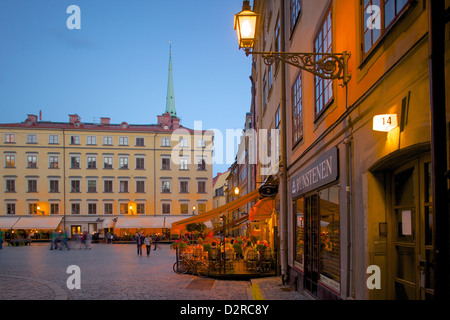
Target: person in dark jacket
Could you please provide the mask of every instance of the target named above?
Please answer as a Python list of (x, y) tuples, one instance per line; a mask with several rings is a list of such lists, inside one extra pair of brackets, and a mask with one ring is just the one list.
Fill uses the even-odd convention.
[(140, 233), (136, 233), (136, 237), (137, 253), (138, 255), (142, 255), (142, 246), (144, 242), (144, 235), (143, 237), (142, 232), (138, 232)]

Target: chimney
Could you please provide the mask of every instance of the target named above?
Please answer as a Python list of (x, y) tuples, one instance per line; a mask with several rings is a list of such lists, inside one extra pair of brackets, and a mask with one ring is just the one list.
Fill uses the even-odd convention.
[(101, 125), (109, 125), (110, 123), (110, 118), (105, 117), (101, 117)]
[(38, 120), (38, 116), (36, 115), (28, 114), (27, 116), (27, 120), (25, 120), (29, 123), (36, 123)]
[(69, 122), (72, 124), (77, 123), (75, 122), (80, 121), (80, 117), (76, 114), (69, 114)]

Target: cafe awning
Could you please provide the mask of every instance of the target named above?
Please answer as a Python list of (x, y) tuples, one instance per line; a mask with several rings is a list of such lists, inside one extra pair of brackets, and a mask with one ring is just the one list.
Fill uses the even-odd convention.
[(185, 218), (182, 216), (156, 216), (134, 217), (127, 217), (119, 217), (115, 225), (115, 228), (153, 228), (158, 229), (167, 228), (171, 228), (174, 223)]
[(274, 201), (273, 199), (268, 197), (269, 198), (264, 198), (259, 201), (250, 209), (249, 216), (249, 220), (252, 221), (259, 221), (267, 219), (270, 219), (272, 214), (274, 210)]
[(256, 190), (224, 205), (206, 212), (199, 215), (195, 216), (172, 223), (172, 229), (183, 230), (187, 224), (195, 223), (199, 223), (214, 219), (216, 217), (227, 212), (232, 212), (252, 201), (253, 201), (261, 197), (261, 196), (258, 190)]
[(19, 219), (18, 217), (3, 217), (1, 218), (0, 219), (0, 229), (11, 229), (14, 225)]
[(60, 216), (56, 217), (44, 217), (40, 216), (42, 217), (22, 217), (16, 222), (12, 228), (13, 229), (29, 229), (50, 230), (54, 230), (58, 227), (61, 222), (63, 217)]
[[(239, 226), (243, 223), (247, 221), (249, 217), (249, 215), (246, 215), (242, 217), (231, 221), (231, 222), (226, 224), (225, 226), (225, 230), (230, 230), (230, 228), (235, 228), (233, 227)], [(211, 230), (214, 232), (220, 231), (224, 229), (224, 227), (222, 226)]]

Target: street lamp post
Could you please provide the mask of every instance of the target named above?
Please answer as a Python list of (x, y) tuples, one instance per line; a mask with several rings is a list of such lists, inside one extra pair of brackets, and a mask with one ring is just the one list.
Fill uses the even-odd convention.
[(242, 11), (235, 15), (234, 24), (234, 28), (236, 31), (240, 50), (244, 49), (246, 55), (252, 54), (262, 55), (266, 65), (270, 65), (277, 61), (281, 61), (311, 73), (324, 79), (338, 79), (343, 80), (343, 87), (351, 80), (351, 74), (348, 73), (348, 61), (351, 55), (349, 52), (345, 51), (341, 53), (311, 53), (289, 52), (262, 52), (254, 51), (253, 47), (255, 43), (257, 26), (259, 15), (251, 11), (250, 1), (246, 0), (243, 3)]

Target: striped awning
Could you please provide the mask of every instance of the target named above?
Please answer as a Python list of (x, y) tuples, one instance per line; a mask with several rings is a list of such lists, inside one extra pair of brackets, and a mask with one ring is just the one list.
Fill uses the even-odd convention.
[(172, 229), (183, 230), (187, 224), (205, 222), (211, 220), (224, 213), (228, 212), (232, 212), (236, 210), (250, 202), (260, 198), (261, 196), (258, 189), (252, 192), (224, 205), (201, 214), (185, 219), (172, 223)]
[(61, 222), (63, 217), (59, 216), (55, 217), (44, 217), (40, 216), (42, 217), (22, 217), (16, 222), (12, 228), (13, 229), (36, 229), (49, 230), (53, 230), (57, 229), (57, 228)]
[(20, 219), (17, 217), (1, 217), (0, 220), (0, 229), (12, 229), (12, 228), (14, 225)]

